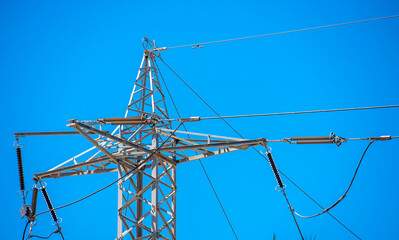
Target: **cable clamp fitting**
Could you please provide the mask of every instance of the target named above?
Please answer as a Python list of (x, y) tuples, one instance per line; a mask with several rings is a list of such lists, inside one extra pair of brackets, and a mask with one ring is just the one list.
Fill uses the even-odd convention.
[(24, 218), (24, 216), (29, 216), (32, 211), (32, 209), (30, 205), (29, 205), (26, 204), (22, 206), (20, 210), (21, 219), (22, 218)]
[(19, 138), (17, 136), (16, 139), (13, 145), (14, 150), (15, 149), (20, 148), (19, 142)]
[(15, 149), (19, 148), (23, 148), (25, 145), (24, 144), (20, 144), (19, 141), (19, 137), (16, 137), (16, 139), (13, 145), (14, 150)]
[(346, 196), (346, 194), (342, 196), (339, 200), (340, 201), (342, 201)]
[(146, 51), (150, 52), (159, 51), (157, 52), (167, 50), (167, 47), (159, 47), (161, 48), (150, 49), (152, 50), (148, 50)]
[[(260, 153), (264, 155), (267, 154), (267, 153), (272, 151), (272, 148), (270, 146), (264, 145), (262, 149), (261, 148)], [(269, 162), (269, 159), (268, 160)]]
[(196, 45), (192, 47), (192, 49), (201, 48), (205, 47), (203, 46), (205, 45), (196, 44)]
[(178, 120), (185, 122), (194, 122), (202, 120), (199, 118), (201, 117), (196, 116), (198, 117), (183, 118)]
[(384, 135), (386, 136), (381, 136), (377, 139), (383, 141), (390, 140), (393, 138), (389, 135)]
[(267, 147), (267, 144), (268, 142), (266, 138), (260, 138), (259, 141), (260, 139), (259, 144), (260, 145), (264, 147)]
[(37, 225), (37, 219), (33, 220), (35, 221), (30, 221), (30, 226), (33, 227), (36, 225)]
[(52, 220), (51, 223), (53, 226), (57, 226), (61, 224), (63, 220), (62, 218), (58, 217), (57, 216), (57, 221)]
[(281, 192), (286, 189), (286, 185), (284, 183), (282, 189), (278, 184), (275, 188), (275, 191), (280, 192)]

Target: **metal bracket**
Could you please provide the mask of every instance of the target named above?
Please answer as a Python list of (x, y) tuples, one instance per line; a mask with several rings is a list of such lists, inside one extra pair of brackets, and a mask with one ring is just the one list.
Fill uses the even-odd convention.
[(24, 216), (30, 216), (31, 212), (32, 214), (32, 209), (30, 205), (25, 204), (21, 207), (20, 212), (21, 218), (24, 218)]

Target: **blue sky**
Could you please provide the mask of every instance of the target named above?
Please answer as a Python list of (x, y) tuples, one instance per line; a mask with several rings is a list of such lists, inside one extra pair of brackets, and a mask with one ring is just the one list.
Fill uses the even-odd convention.
[[(2, 1), (0, 6), (0, 75), (2, 111), (0, 122), (3, 127), (0, 147), (3, 158), (3, 192), (1, 201), (0, 230), (4, 239), (20, 239), (25, 223), (18, 215), (23, 200), (15, 193), (19, 188), (13, 132), (70, 130), (66, 125), (68, 119), (90, 120), (123, 115), (142, 56), (142, 37), (154, 39), (159, 46), (172, 46), (284, 31), (399, 14), (398, 4), (393, 1), (339, 1), (169, 1), (136, 2), (80, 1)], [(228, 115), (387, 105), (398, 104), (399, 18), (373, 22), (213, 45), (198, 49), (179, 49), (163, 51), (162, 58), (213, 107), (222, 115)], [(205, 159), (204, 164), (240, 239), (271, 239), (274, 233), (278, 239), (300, 239), (283, 196), (274, 190), (276, 183), (269, 164), (255, 152), (248, 150)], [(363, 239), (399, 239), (396, 219), (399, 212), (396, 206), (399, 200), (397, 151), (399, 140), (373, 143), (366, 156), (353, 186), (346, 199), (330, 212)], [(336, 201), (346, 189), (367, 142), (350, 142), (338, 147), (331, 145), (308, 145), (270, 144), (277, 166), (320, 203), (326, 207)], [(259, 138), (280, 139), (285, 137), (328, 135), (331, 131), (342, 137), (364, 137), (386, 135), (399, 136), (398, 120), (399, 109), (377, 110), (228, 120), (247, 139)], [(178, 169), (178, 188), (177, 230), (179, 239), (235, 239), (227, 223), (198, 162), (181, 164)], [(61, 225), (66, 239), (113, 239), (116, 235), (117, 203), (115, 186), (83, 202), (56, 212), (63, 220)], [(89, 143), (79, 136), (22, 138), (26, 185), (31, 187), (33, 173), (42, 172), (89, 147)], [(116, 179), (116, 173), (47, 180), (48, 190), (54, 206), (60, 206), (84, 196)], [(159, 63), (163, 75), (183, 116), (214, 116), (212, 112), (177, 79), (163, 64)], [(322, 239), (357, 239), (328, 215), (312, 219), (297, 219), (304, 234)], [(318, 212), (319, 208), (284, 178), (287, 188), (287, 194), (295, 210), (306, 215)], [(237, 137), (222, 121), (213, 120), (187, 124), (190, 131)], [(54, 230), (50, 215), (39, 217), (35, 232), (45, 236)], [(43, 200), (39, 196), (38, 211), (47, 209)], [(170, 116), (175, 117), (171, 103), (168, 99)]]

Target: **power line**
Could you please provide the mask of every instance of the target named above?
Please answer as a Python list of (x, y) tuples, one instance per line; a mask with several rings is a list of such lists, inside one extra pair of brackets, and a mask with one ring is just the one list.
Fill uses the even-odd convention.
[[(242, 138), (245, 139), (243, 136), (222, 117), (203, 99), (200, 95), (183, 80), (160, 56), (158, 56), (161, 61), (181, 80), (193, 93), (197, 96), (221, 119), (235, 132)], [(299, 226), (296, 219), (291, 206), (289, 202), (285, 192), (283, 192), (285, 198), (288, 204), (292, 215), (299, 232), (302, 238), (303, 239), (304, 239)], [(253, 147), (251, 148), (258, 152), (261, 156), (267, 160), (258, 150)]]
[(347, 193), (348, 193), (355, 179), (360, 166), (365, 155), (367, 151), (370, 146), (374, 141), (373, 139), (368, 145), (364, 151), (361, 157), (354, 174), (349, 185), (346, 190), (344, 194), (333, 204), (329, 207), (325, 209), (321, 212), (310, 216), (305, 216), (298, 214), (295, 210), (295, 214), (300, 217), (303, 218), (311, 218), (319, 216), (327, 212), (333, 208), (345, 198)]
[[(200, 158), (199, 160), (200, 164), (212, 189), (215, 196), (223, 212), (225, 217), (229, 224), (232, 231), (235, 236), (236, 239), (238, 240), (238, 237), (230, 220), (226, 212), (220, 199), (219, 198), (215, 188), (214, 187), (208, 174)], [(159, 67), (156, 61), (154, 61), (156, 65), (162, 80), (164, 84), (168, 94), (177, 113), (180, 119), (181, 117), (180, 112), (179, 112), (177, 107), (171, 94), (166, 84), (166, 82), (163, 77)], [(183, 121), (183, 128), (184, 128), (187, 133), (188, 131)], [(190, 136), (188, 133), (187, 135), (190, 140)]]
[[(285, 177), (288, 180), (304, 194), (316, 204), (321, 208), (323, 209), (325, 208), (321, 205), (314, 199), (308, 194), (292, 180), (279, 169), (278, 168), (279, 173)], [(357, 235), (345, 225), (340, 221), (333, 215), (329, 212), (326, 213), (329, 215), (335, 220), (342, 226), (352, 234), (360, 240), (362, 239)]]
[[(192, 88), (174, 71), (162, 58), (158, 56), (161, 61), (182, 81), (187, 87), (205, 103), (217, 116), (218, 114), (218, 119), (222, 119), (228, 126), (242, 138), (245, 138), (236, 130), (221, 116), (211, 107), (210, 106), (198, 93)], [(292, 183), (301, 191), (314, 202), (320, 207), (324, 209), (320, 204), (302, 189), (286, 175), (282, 172), (279, 169), (278, 171)], [(359, 239), (361, 238), (357, 236), (357, 235), (346, 226), (330, 213), (328, 212), (327, 212), (330, 216), (346, 229), (356, 237)], [(265, 156), (256, 149), (256, 148), (252, 147), (257, 153), (267, 161), (268, 161)], [(299, 226), (292, 211), (291, 210), (292, 215), (302, 237), (302, 235)], [(285, 192), (284, 192), (287, 202), (290, 206), (288, 199), (285, 194)], [(366, 139), (362, 139), (358, 138), (360, 139), (352, 139), (355, 140), (364, 140)], [(398, 138), (396, 137), (391, 137), (394, 138)]]
[(204, 100), (201, 96), (182, 79), (160, 56), (157, 57), (175, 74), (190, 90), (205, 104), (217, 115), (219, 119), (221, 119), (236, 133), (242, 138), (244, 139), (244, 137), (236, 130), (221, 116)]
[(348, 22), (335, 24), (322, 26), (307, 28), (295, 30), (285, 31), (281, 32), (264, 34), (260, 35), (244, 37), (230, 39), (214, 41), (200, 43), (183, 45), (178, 46), (168, 47), (157, 48), (151, 51), (160, 51), (169, 49), (173, 49), (189, 47), (195, 47), (193, 48), (201, 47), (205, 45), (234, 41), (249, 39), (256, 38), (271, 36), (284, 34), (291, 33), (300, 32), (304, 31), (320, 29), (334, 27), (348, 25), (352, 24), (368, 22), (387, 19), (395, 18), (399, 17), (399, 15), (392, 15), (394, 16), (390, 16), (375, 18), (363, 20)]
[(301, 230), (294, 214), (294, 210), (291, 205), (288, 199), (288, 197), (287, 197), (284, 189), (282, 189), (282, 192), (285, 198), (288, 205), (288, 207), (291, 213), (293, 218), (298, 230), (300, 235), (302, 239), (303, 240), (304, 240), (304, 238), (302, 234)]
[(202, 162), (201, 160), (200, 163), (200, 164), (208, 180), (217, 199), (228, 222), (237, 240), (238, 240), (238, 237), (228, 217), (227, 218), (227, 214), (220, 200), (212, 183), (206, 171)]
[[(239, 118), (260, 117), (272, 116), (287, 115), (306, 114), (315, 113), (336, 112), (350, 111), (361, 110), (381, 109), (390, 108), (398, 108), (399, 106), (399, 105), (387, 105), (385, 106), (364, 107), (352, 108), (331, 109), (323, 110), (318, 110), (302, 111), (290, 112), (274, 113), (256, 114), (238, 115), (228, 116), (206, 117), (199, 117), (199, 120), (211, 120), (220, 119)], [(189, 119), (190, 118), (180, 118), (178, 119), (169, 119), (165, 121), (181, 121)]]
[(28, 221), (25, 226), (23, 233), (22, 240), (26, 239), (25, 238), (26, 228), (27, 230), (28, 224), (31, 222), (29, 221)]

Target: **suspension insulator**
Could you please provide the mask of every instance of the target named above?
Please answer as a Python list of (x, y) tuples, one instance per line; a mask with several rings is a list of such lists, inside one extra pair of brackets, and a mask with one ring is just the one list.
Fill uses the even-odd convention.
[(20, 185), (20, 189), (21, 191), (25, 191), (24, 175), (23, 171), (22, 156), (21, 152), (21, 148), (17, 147), (19, 148), (16, 148), (17, 154), (18, 167), (19, 175)]
[(270, 152), (267, 152), (267, 156), (269, 160), (269, 162), (271, 166), (276, 179), (280, 188), (283, 188), (284, 186), (282, 180), (280, 176), (277, 168), (273, 158)]
[(296, 142), (298, 144), (328, 144), (335, 143), (335, 140), (316, 140), (304, 141), (301, 140)]
[(37, 204), (38, 188), (36, 187), (34, 188), (33, 189), (32, 198), (32, 202), (31, 206), (32, 210), (31, 214), (29, 218), (29, 220), (33, 222), (35, 220), (36, 208)]
[(54, 210), (53, 211), (53, 206), (51, 202), (47, 192), (45, 188), (42, 185), (41, 190), (43, 195), (49, 210), (50, 210), (51, 215), (54, 221), (56, 222), (58, 219)]
[(306, 141), (313, 140), (329, 140), (332, 138), (329, 136), (321, 136), (317, 137), (291, 137), (290, 140), (295, 141), (302, 140)]

